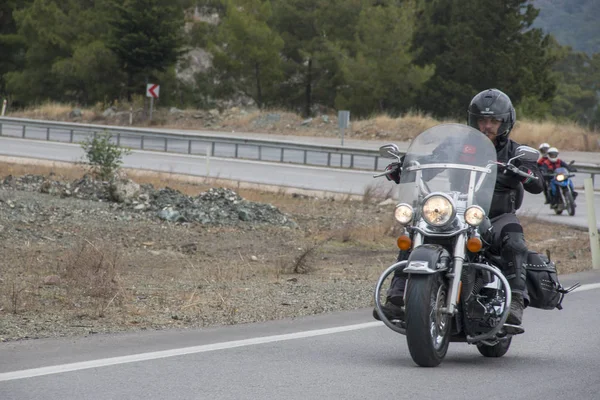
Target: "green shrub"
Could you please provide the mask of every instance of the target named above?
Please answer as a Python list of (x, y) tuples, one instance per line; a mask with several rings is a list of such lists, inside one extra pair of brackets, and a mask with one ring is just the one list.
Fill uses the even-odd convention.
[(93, 173), (100, 179), (107, 181), (112, 179), (122, 164), (122, 157), (130, 153), (130, 149), (120, 147), (111, 141), (112, 135), (110, 132), (106, 131), (101, 134), (94, 136), (85, 140), (81, 145), (85, 153), (86, 163), (90, 166)]

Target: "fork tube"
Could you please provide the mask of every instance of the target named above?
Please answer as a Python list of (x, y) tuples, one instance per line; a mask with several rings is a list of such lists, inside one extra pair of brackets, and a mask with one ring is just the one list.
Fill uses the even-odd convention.
[(452, 281), (451, 289), (448, 295), (448, 314), (454, 314), (455, 312), (458, 299), (459, 291), (459, 285), (461, 280), (463, 263), (464, 263), (466, 239), (466, 234), (464, 233), (457, 237), (454, 254), (454, 264)]

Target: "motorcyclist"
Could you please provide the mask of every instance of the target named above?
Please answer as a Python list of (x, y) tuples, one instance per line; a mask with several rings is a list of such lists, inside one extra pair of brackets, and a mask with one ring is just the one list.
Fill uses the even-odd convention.
[(541, 143), (538, 149), (540, 153), (540, 157), (538, 160), (538, 165), (541, 165), (541, 162), (548, 157), (547, 155), (548, 151), (551, 147), (550, 144), (546, 143)]
[[(558, 157), (559, 153), (558, 149), (555, 147), (551, 147), (547, 153), (547, 157), (540, 165), (540, 169), (550, 189), (549, 191), (550, 203), (552, 208), (556, 208), (558, 204), (557, 191), (556, 183), (553, 179), (555, 170), (562, 167), (565, 168), (570, 172), (575, 172), (576, 170), (574, 167), (570, 166)], [(579, 194), (574, 190), (573, 182), (569, 181), (574, 200)]]
[[(548, 151), (551, 147), (550, 144), (544, 142), (544, 143), (540, 144), (539, 148), (538, 149), (540, 153), (540, 156), (537, 162), (538, 166), (541, 169), (542, 164), (548, 159)], [(544, 189), (545, 203), (543, 204), (548, 204), (550, 203), (550, 199), (548, 181), (547, 179), (544, 179), (543, 184), (544, 182)]]
[[(543, 178), (535, 162), (525, 162), (518, 159), (513, 164), (533, 178), (524, 178), (505, 169), (498, 173), (489, 215), (493, 228), (493, 238), (490, 248), (491, 252), (502, 257), (503, 262), (502, 271), (511, 286), (512, 298), (507, 324), (521, 325), (526, 298), (525, 267), (528, 251), (525, 241), (522, 227), (515, 214), (522, 202), (525, 190), (535, 194), (543, 191)], [(480, 131), (488, 137), (495, 145), (498, 161), (505, 163), (516, 155), (516, 148), (520, 145), (508, 138), (516, 120), (516, 114), (510, 98), (498, 89), (488, 89), (479, 93), (472, 99), (468, 108), (468, 125)], [(388, 319), (404, 319), (404, 314), (401, 308), (404, 304), (404, 292), (407, 276), (403, 271), (396, 271), (387, 294), (387, 298), (382, 310)], [(392, 163), (385, 169), (389, 171), (386, 177), (390, 180), (400, 183), (401, 163)], [(398, 261), (409, 259), (410, 251), (400, 251)], [(373, 316), (379, 320), (377, 312), (373, 309)]]

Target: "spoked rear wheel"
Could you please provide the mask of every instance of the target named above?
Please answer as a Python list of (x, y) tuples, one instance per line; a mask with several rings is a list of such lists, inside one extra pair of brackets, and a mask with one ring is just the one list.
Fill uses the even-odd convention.
[(511, 342), (513, 338), (509, 338), (506, 340), (501, 341), (494, 346), (490, 346), (480, 343), (477, 344), (477, 348), (480, 353), (485, 357), (496, 358), (501, 357), (507, 353), (510, 347)]
[(441, 363), (448, 351), (451, 320), (448, 314), (441, 312), (442, 308), (446, 308), (448, 288), (440, 273), (427, 275), (412, 275), (408, 281), (406, 295), (406, 333), (408, 346), (411, 356), (417, 365), (424, 367), (435, 367)]

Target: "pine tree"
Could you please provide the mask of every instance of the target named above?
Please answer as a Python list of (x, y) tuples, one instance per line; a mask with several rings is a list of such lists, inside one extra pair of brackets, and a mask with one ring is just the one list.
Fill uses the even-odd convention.
[(217, 73), (217, 78), (223, 85), (229, 89), (229, 95), (239, 91), (252, 98), (260, 109), (272, 97), (273, 89), (281, 77), (280, 52), (283, 47), (283, 39), (266, 24), (272, 13), (270, 0), (226, 0), (226, 14), (218, 29), (216, 45), (212, 47), (214, 68)]
[(556, 83), (551, 71), (553, 60), (549, 48), (549, 38), (538, 29), (530, 28), (538, 12), (527, 0), (506, 0), (493, 2), (484, 0), (430, 0), (422, 2), (422, 9), (413, 42), (414, 49), (418, 49), (417, 65), (435, 64), (435, 74), (427, 83), (418, 100), (419, 107), (441, 117), (450, 116), (463, 117), (470, 100), (476, 93), (487, 88), (496, 87), (509, 95), (515, 104), (525, 101), (542, 104), (551, 102), (556, 89)]
[(169, 0), (126, 0), (122, 3), (114, 1), (112, 5), (116, 11), (114, 16), (109, 22), (111, 27), (108, 37), (107, 45), (117, 56), (121, 67), (127, 77), (127, 96), (130, 101), (133, 92), (143, 92), (143, 88), (149, 79), (157, 72), (164, 72), (177, 61), (183, 53), (183, 38), (184, 18), (183, 9)]
[(354, 114), (367, 115), (373, 112), (387, 112), (395, 115), (412, 107), (416, 92), (434, 72), (430, 67), (417, 67), (412, 64), (413, 58), (410, 49), (413, 33), (415, 4), (411, 1), (405, 1), (401, 6), (395, 3), (371, 5), (369, 0), (364, 5), (359, 17), (355, 41), (350, 49), (354, 52), (354, 57), (347, 54), (340, 58), (344, 79), (344, 85), (339, 92), (336, 104), (337, 108), (348, 108)]

